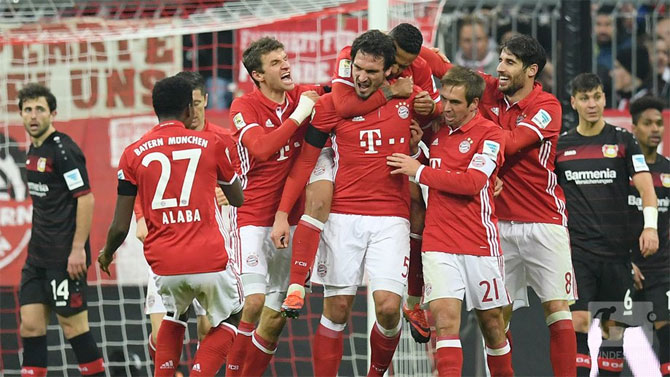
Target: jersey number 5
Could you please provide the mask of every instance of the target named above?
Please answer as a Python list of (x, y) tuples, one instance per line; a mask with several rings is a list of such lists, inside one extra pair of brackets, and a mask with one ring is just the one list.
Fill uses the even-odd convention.
[(182, 187), (178, 205), (177, 198), (164, 198), (165, 191), (171, 175), (171, 161), (164, 153), (158, 152), (153, 152), (146, 155), (142, 161), (142, 165), (147, 167), (154, 161), (158, 161), (161, 166), (161, 173), (152, 202), (152, 209), (159, 209), (170, 208), (180, 206), (188, 206), (194, 179), (202, 149), (188, 149), (186, 150), (178, 150), (172, 152), (172, 159), (176, 161), (179, 160), (189, 160)]

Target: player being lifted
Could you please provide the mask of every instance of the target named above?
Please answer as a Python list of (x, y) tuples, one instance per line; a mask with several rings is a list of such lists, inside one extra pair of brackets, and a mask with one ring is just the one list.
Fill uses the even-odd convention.
[(185, 128), (185, 124), (191, 124), (194, 112), (191, 83), (180, 77), (170, 77), (156, 83), (152, 93), (153, 106), (160, 123), (138, 140), (126, 148), (119, 163), (118, 195), (114, 218), (109, 230), (106, 244), (98, 258), (102, 270), (108, 273), (114, 253), (126, 237), (136, 195), (143, 197), (142, 208), (147, 223), (148, 233), (144, 243), (145, 257), (155, 275), (155, 281), (167, 312), (159, 330), (155, 358), (155, 376), (172, 377), (180, 359), (187, 318), (187, 309), (195, 297), (202, 304), (213, 327), (204, 338), (195, 356), (191, 375), (213, 376), (222, 365), (235, 337), (242, 301), (237, 273), (229, 263), (224, 240), (219, 224), (222, 220), (216, 207), (214, 188), (218, 183), (231, 205), (240, 206), (244, 200), (241, 185), (227, 156), (224, 142), (212, 132), (199, 132)]
[[(388, 32), (396, 47), (395, 62), (391, 68), (388, 79), (393, 80), (390, 85), (383, 85), (368, 97), (362, 100), (355, 91), (352, 74), (351, 46), (346, 47), (339, 53), (332, 82), (333, 95), (337, 100), (334, 105), (338, 115), (344, 118), (354, 118), (373, 111), (393, 98), (407, 98), (412, 92), (413, 84), (424, 90), (416, 96), (413, 103), (416, 113), (427, 119), (435, 117), (441, 113), (440, 98), (432, 78), (432, 72), (424, 59), (419, 57), (423, 40), (421, 31), (411, 24), (401, 23)], [(332, 195), (332, 179), (328, 181), (322, 181), (317, 188), (311, 179), (307, 189), (307, 209), (297, 226), (293, 240), (290, 284), (287, 297), (282, 306), (282, 312), (289, 317), (297, 317), (304, 304), (304, 293), (303, 282), (313, 264), (319, 243), (321, 230), (328, 217)], [(412, 187), (411, 218), (411, 246), (410, 277), (408, 287), (408, 305), (403, 307), (404, 313), (412, 325), (412, 334), (418, 341), (425, 342), (430, 339), (430, 331), (425, 315), (418, 305), (422, 294), (422, 284), (413, 284), (417, 281), (421, 282), (420, 244), (425, 208), (418, 187)], [(319, 196), (323, 215), (319, 218), (310, 217), (310, 205), (314, 207), (312, 198), (317, 190), (321, 192)], [(332, 157), (332, 150), (326, 146), (321, 153)], [(273, 234), (276, 247), (283, 247), (277, 236)], [(418, 257), (418, 263), (414, 261)]]
[[(656, 151), (664, 135), (664, 126), (662, 113), (664, 104), (660, 98), (645, 96), (633, 101), (630, 105), (633, 125), (632, 130), (639, 143), (650, 171), (658, 200), (658, 229), (659, 247), (657, 253), (645, 258), (642, 254), (639, 241), (636, 236), (632, 244), (632, 259), (636, 273), (635, 278), (635, 283), (637, 290), (633, 298), (637, 301), (643, 301), (652, 302), (656, 319), (654, 323), (654, 327), (659, 343), (659, 349), (657, 355), (660, 362), (661, 375), (666, 376), (670, 375), (670, 293), (670, 210), (670, 160)], [(638, 190), (632, 185), (628, 200), (632, 225), (630, 234), (635, 236), (641, 233), (644, 220), (642, 202)]]
[(388, 165), (396, 168), (391, 174), (404, 174), (429, 187), (429, 193), (422, 255), (426, 294), (425, 301), (429, 303), (431, 312), (436, 321), (437, 339), (437, 368), (440, 376), (461, 376), (463, 356), (459, 338), (461, 305), (464, 299), (468, 310), (475, 308), (487, 347), (487, 362), (492, 376), (513, 376), (511, 352), (505, 334), (502, 307), (511, 304), (504, 285), (502, 253), (499, 242), (493, 197), (497, 173), (504, 160), (504, 133), (499, 126), (479, 115), (477, 107), (485, 89), (485, 81), (475, 72), (455, 65), (442, 80), (441, 92), (446, 124), (434, 136), (430, 146), (430, 166), (426, 166), (406, 155), (397, 153), (388, 157)]
[[(657, 251), (658, 245), (657, 222), (657, 200), (648, 166), (637, 142), (630, 132), (606, 123), (603, 114), (606, 101), (601, 81), (596, 74), (584, 73), (573, 78), (571, 94), (571, 106), (578, 112), (579, 122), (576, 128), (561, 135), (556, 151), (556, 171), (558, 182), (564, 190), (570, 215), (568, 224), (575, 276), (579, 289), (579, 297), (571, 307), (578, 352), (577, 376), (588, 376), (591, 368), (587, 338), (590, 325), (589, 304), (594, 301), (624, 301), (625, 297), (632, 297), (633, 281), (631, 273), (631, 255), (629, 246), (628, 195), (630, 179), (640, 193), (644, 216), (644, 227), (639, 236), (640, 252), (645, 258)], [(623, 367), (623, 351), (620, 346), (608, 347), (602, 346), (598, 361), (601, 376), (612, 373), (618, 375)], [(612, 339), (621, 334), (607, 333), (609, 323), (601, 323), (605, 335)]]
[(30, 137), (31, 143), (26, 160), (27, 180), (33, 207), (33, 224), (26, 262), (22, 270), (19, 297), (21, 322), (20, 331), (23, 347), (22, 376), (38, 377), (47, 375), (47, 327), (51, 311), (55, 311), (65, 337), (71, 345), (83, 376), (105, 375), (103, 360), (94, 338), (89, 330), (87, 303), (87, 272), (90, 261), (89, 233), (93, 214), (94, 199), (89, 184), (84, 154), (69, 136), (56, 130), (52, 123), (57, 113), (57, 100), (49, 89), (38, 84), (29, 84), (19, 92), (19, 107), (24, 126)]
[[(277, 250), (270, 239), (270, 231), (280, 199), (282, 188), (294, 159), (302, 144), (305, 127), (301, 126), (303, 122), (311, 113), (319, 94), (325, 93), (322, 87), (297, 85), (291, 79), (291, 68), (282, 44), (275, 39), (266, 37), (253, 42), (243, 53), (243, 63), (256, 86), (254, 91), (234, 100), (230, 110), (231, 119), (237, 130), (235, 134), (238, 146), (242, 183), (246, 199), (244, 207), (231, 211), (231, 221), (234, 228), (235, 243), (239, 245), (234, 258), (240, 272), (246, 300), (239, 329), (239, 334), (227, 363), (227, 376), (261, 376), (267, 367), (277, 347), (277, 342), (286, 321), (280, 314), (280, 307), (288, 286), (291, 249)], [(295, 225), (302, 210), (302, 205), (298, 205), (290, 224)], [(259, 326), (254, 330), (256, 321)]]
[[(343, 351), (343, 331), (350, 314), (357, 288), (362, 282), (364, 270), (368, 275), (375, 305), (377, 321), (370, 336), (372, 352), (369, 376), (382, 376), (389, 366), (400, 336), (400, 306), (406, 280), (409, 255), (409, 183), (406, 177), (390, 175), (390, 169), (386, 164), (386, 156), (396, 152), (407, 154), (416, 152), (421, 133), (418, 125), (410, 127), (414, 115), (412, 108), (414, 97), (421, 89), (415, 86), (412, 96), (407, 99), (392, 99), (374, 111), (352, 119), (345, 119), (338, 115), (334, 103), (338, 100), (332, 93), (322, 96), (315, 107), (311, 123), (305, 136), (305, 145), (288, 178), (276, 218), (275, 229), (280, 237), (289, 237), (289, 212), (302, 192), (320, 152), (330, 134), (337, 163), (334, 194), (331, 213), (323, 231), (321, 246), (317, 255), (318, 272), (312, 275), (312, 280), (324, 285), (324, 311), (313, 342), (313, 360), (314, 374), (318, 376), (336, 376)], [(391, 38), (377, 30), (370, 30), (356, 38), (351, 48), (352, 74), (357, 95), (363, 100), (376, 92), (385, 82), (394, 60), (395, 49)]]

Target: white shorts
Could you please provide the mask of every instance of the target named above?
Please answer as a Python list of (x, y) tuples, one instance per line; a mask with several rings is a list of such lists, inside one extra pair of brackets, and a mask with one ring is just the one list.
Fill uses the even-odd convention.
[[(147, 290), (145, 304), (145, 314), (147, 315), (167, 312), (164, 305), (161, 297), (158, 293), (158, 290), (155, 281), (155, 275), (149, 267), (149, 278), (147, 284)], [(207, 314), (204, 308), (200, 304), (197, 299), (193, 299), (192, 304), (194, 311), (197, 316), (203, 316)]]
[(527, 294), (527, 286), (531, 286), (542, 302), (557, 300), (564, 300), (573, 301), (576, 297), (576, 284), (572, 265), (569, 235), (567, 228), (560, 225), (543, 223), (524, 223), (505, 221), (499, 221), (500, 240), (505, 262), (505, 269), (506, 285), (514, 304), (514, 308), (524, 307), (529, 305)]
[(312, 272), (312, 282), (323, 284), (325, 297), (343, 294), (355, 294), (356, 288), (362, 284), (364, 272), (368, 274), (371, 291), (383, 290), (392, 292), (402, 296), (407, 279), (409, 260), (409, 220), (400, 217), (339, 214), (330, 214), (322, 233), (316, 260), (316, 272)]
[(184, 313), (195, 298), (201, 303), (212, 326), (217, 326), (232, 315), (241, 311), (243, 307), (243, 297), (239, 277), (230, 264), (225, 270), (216, 272), (184, 275), (173, 275), (167, 276), (155, 275), (154, 279), (166, 311), (175, 313), (175, 318)]
[(334, 182), (334, 152), (332, 148), (326, 147), (321, 150), (319, 157), (315, 166), (311, 174), (308, 184), (318, 181), (323, 180)]
[(276, 249), (270, 237), (272, 227), (244, 226), (239, 229), (239, 235), (241, 250), (241, 257), (238, 264), (245, 296), (253, 294), (266, 294), (265, 306), (279, 312), (288, 287), (291, 262), (292, 246), (292, 239), (296, 226), (290, 227), (290, 238), (289, 247), (284, 249)]
[(447, 298), (454, 298), (463, 301), (465, 297), (466, 309), (469, 311), (473, 309), (486, 310), (509, 305), (511, 301), (505, 288), (504, 269), (504, 262), (502, 257), (494, 256), (480, 256), (457, 254), (442, 252), (422, 252), (423, 275), (425, 286), (425, 302)]

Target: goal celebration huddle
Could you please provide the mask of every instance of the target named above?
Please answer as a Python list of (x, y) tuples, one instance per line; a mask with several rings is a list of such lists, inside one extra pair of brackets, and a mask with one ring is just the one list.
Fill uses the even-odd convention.
[[(389, 369), (400, 339), (403, 320), (417, 343), (432, 343), (435, 375), (462, 376), (464, 355), (460, 337), (462, 307), (474, 312), (481, 332), (486, 366), (491, 376), (513, 376), (513, 335), (510, 330), (514, 310), (529, 305), (528, 286), (539, 296), (549, 336), (548, 354), (554, 376), (588, 376), (595, 367), (601, 376), (621, 374), (625, 361), (622, 337), (637, 327), (604, 313), (600, 321), (603, 343), (598, 350), (589, 349), (588, 335), (596, 303), (650, 302), (653, 308), (653, 330), (659, 340), (660, 376), (670, 376), (670, 217), (670, 161), (656, 151), (663, 134), (663, 101), (648, 95), (631, 102), (632, 132), (609, 124), (603, 118), (606, 96), (598, 75), (582, 72), (571, 81), (570, 104), (580, 123), (562, 134), (562, 104), (537, 81), (547, 62), (545, 50), (536, 39), (520, 33), (501, 44), (495, 76), (451, 63), (439, 50), (424, 47), (421, 30), (405, 22), (386, 32), (367, 30), (339, 52), (329, 86), (295, 83), (283, 43), (272, 37), (257, 38), (242, 54), (243, 65), (256, 87), (232, 101), (229, 131), (207, 120), (208, 92), (200, 74), (186, 71), (156, 82), (150, 95), (158, 123), (124, 150), (118, 163), (116, 207), (103, 250), (92, 255), (88, 239), (95, 207), (84, 156), (74, 140), (53, 128), (57, 100), (47, 87), (27, 83), (19, 93), (20, 113), (31, 143), (26, 163), (33, 206), (33, 228), (19, 292), (23, 351), (21, 376), (46, 376), (48, 371), (46, 329), (52, 309), (76, 357), (82, 375), (106, 375), (106, 365), (88, 325), (86, 272), (93, 258), (108, 275), (116, 252), (128, 236), (134, 216), (150, 274), (145, 312), (152, 320), (148, 345), (156, 376), (172, 377), (178, 371), (190, 308), (197, 316), (199, 345), (189, 369), (190, 376), (262, 376), (281, 347), (280, 336), (288, 321), (299, 321), (313, 283), (323, 287), (323, 312), (310, 340), (312, 367), (299, 375), (337, 376), (343, 356), (346, 332), (358, 288), (365, 284), (372, 295), (374, 323), (368, 337), (370, 352), (368, 376), (383, 376)], [(515, 330), (514, 337), (534, 337), (532, 333)]]

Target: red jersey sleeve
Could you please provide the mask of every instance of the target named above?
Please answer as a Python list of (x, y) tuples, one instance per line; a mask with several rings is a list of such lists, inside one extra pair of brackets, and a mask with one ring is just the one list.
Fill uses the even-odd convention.
[(557, 100), (552, 96), (535, 102), (524, 112), (528, 115), (525, 119), (518, 123), (516, 128), (511, 131), (505, 131), (506, 145), (506, 155), (512, 155), (527, 147), (542, 141), (545, 139), (555, 137), (561, 132), (562, 110)]
[(215, 155), (217, 163), (217, 183), (221, 185), (231, 185), (237, 177), (235, 170), (226, 152), (226, 146), (223, 140), (219, 137), (215, 137)]
[(371, 112), (385, 104), (387, 100), (380, 88), (368, 98), (364, 100), (359, 97), (355, 92), (352, 74), (351, 47), (345, 47), (338, 55), (332, 81), (332, 93), (337, 99), (334, 105), (338, 115), (343, 118), (350, 118), (366, 114)]
[(142, 209), (141, 199), (140, 199), (138, 195), (135, 201), (133, 210), (136, 218), (136, 220), (138, 220), (144, 217)]
[(132, 185), (137, 186), (135, 175), (131, 160), (133, 159), (132, 154), (132, 147), (136, 144), (132, 144), (128, 146), (122, 155), (119, 162), (117, 176), (119, 180), (124, 180), (130, 182)]
[(433, 75), (440, 79), (443, 77), (452, 66), (452, 64), (444, 61), (438, 54), (434, 52), (428, 47), (422, 46), (420, 52), (418, 56), (425, 60), (427, 64), (430, 68)]
[(299, 126), (293, 119), (287, 118), (279, 127), (267, 133), (259, 124), (257, 112), (252, 109), (245, 99), (240, 99), (235, 100), (231, 106), (230, 115), (233, 123), (237, 127), (236, 135), (240, 144), (246, 147), (251, 155), (261, 161), (265, 161), (280, 150), (287, 142), (294, 133), (298, 130)]
[(413, 79), (414, 84), (418, 86), (423, 90), (427, 91), (432, 99), (436, 103), (440, 101), (440, 94), (435, 83), (432, 72), (431, 68), (426, 61), (419, 55), (413, 62), (411, 66)]

